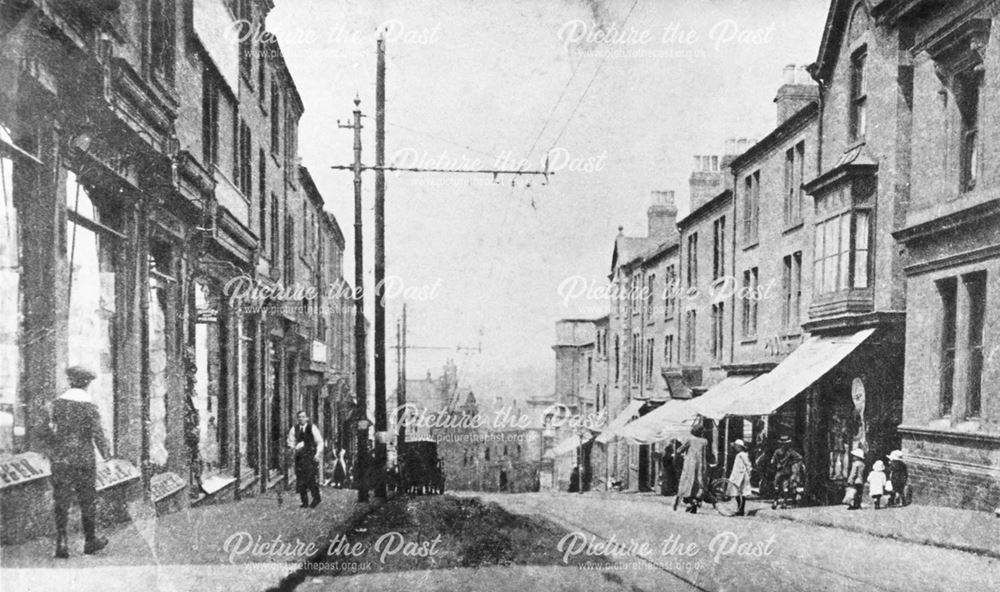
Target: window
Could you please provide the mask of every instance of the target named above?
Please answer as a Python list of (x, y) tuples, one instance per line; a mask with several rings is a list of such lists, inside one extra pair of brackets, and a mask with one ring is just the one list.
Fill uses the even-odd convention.
[(743, 278), (743, 287), (741, 295), (742, 301), (742, 336), (746, 338), (756, 338), (758, 321), (758, 293), (759, 279), (758, 268), (755, 267), (744, 271)]
[(940, 392), (939, 411), (942, 416), (950, 415), (952, 411), (954, 395), (954, 384), (957, 325), (956, 321), (957, 313), (956, 282), (955, 278), (950, 278), (939, 281), (937, 285), (941, 303), (940, 371)]
[(250, 198), (252, 193), (252, 145), (250, 129), (244, 121), (240, 121), (239, 126), (239, 131), (237, 135), (237, 145), (234, 177), (238, 189), (243, 193), (245, 197)]
[(712, 355), (714, 360), (718, 361), (722, 360), (724, 349), (724, 303), (720, 302), (712, 306), (712, 320), (713, 324), (712, 341)]
[(647, 321), (652, 321), (655, 296), (655, 274), (648, 275), (647, 282), (646, 307), (646, 317)]
[(666, 335), (664, 338), (664, 364), (671, 367), (674, 363), (674, 335)]
[(982, 68), (973, 68), (956, 75), (955, 82), (957, 96), (956, 101), (961, 116), (960, 135), (960, 191), (969, 191), (975, 188), (977, 180), (979, 154), (978, 147), (979, 116), (980, 98), (984, 78)]
[(823, 294), (851, 288), (868, 288), (870, 281), (870, 213), (866, 210), (856, 210), (840, 214), (817, 224), (815, 233), (814, 258), (814, 290), (816, 294)]
[(268, 197), (266, 178), (266, 160), (264, 151), (261, 147), (258, 152), (258, 226), (259, 248), (261, 256), (268, 257), (268, 243), (267, 222), (269, 214), (267, 195)]
[(272, 192), (270, 195), (270, 206), (271, 238), (270, 242), (271, 250), (271, 262), (276, 268), (280, 257), (280, 222), (279, 201), (277, 195)]
[(283, 268), (285, 285), (290, 286), (294, 284), (295, 278), (294, 258), (295, 258), (294, 244), (295, 238), (295, 222), (293, 217), (290, 213), (286, 215), (285, 227), (284, 263)]
[(219, 163), (219, 130), (218, 126), (219, 114), (219, 94), (217, 85), (214, 78), (206, 67), (203, 77), (202, 116), (202, 134), (203, 160), (206, 167), (211, 168)]
[(783, 296), (782, 326), (787, 329), (799, 328), (800, 320), (801, 286), (801, 272), (802, 254), (800, 250), (790, 255), (784, 257), (783, 262), (782, 292)]
[(725, 231), (726, 217), (723, 216), (714, 221), (713, 226), (713, 280), (717, 280), (725, 275)]
[(784, 172), (785, 184), (784, 220), (786, 226), (793, 226), (802, 222), (802, 185), (804, 181), (804, 160), (805, 142), (802, 141), (787, 150), (785, 156), (785, 168)]
[(250, 5), (250, 0), (236, 0), (235, 13), (237, 24), (237, 31), (239, 35), (239, 69), (241, 74), (248, 83), (252, 85), (252, 29)]
[(867, 119), (866, 108), (867, 94), (866, 51), (863, 47), (852, 57), (851, 64), (850, 97), (850, 135), (852, 139), (861, 139), (866, 133)]
[(270, 119), (271, 153), (279, 157), (281, 153), (281, 105), (279, 88), (277, 82), (272, 80), (271, 84)]
[(614, 340), (614, 380), (616, 385), (618, 385), (620, 378), (620, 339), (618, 334), (616, 334)]
[(696, 334), (697, 310), (688, 310), (685, 316), (685, 358), (687, 362), (692, 363), (695, 361), (696, 353)]
[(986, 283), (985, 272), (977, 272), (963, 277), (969, 303), (968, 333), (967, 337), (968, 351), (967, 385), (965, 405), (965, 418), (980, 417), (982, 408), (981, 401), (983, 366), (983, 333), (986, 305)]
[(671, 264), (666, 267), (665, 274), (664, 301), (665, 319), (669, 319), (673, 317), (676, 311), (676, 293), (679, 288), (677, 280), (675, 265)]
[(641, 364), (641, 352), (640, 348), (641, 344), (639, 333), (633, 335), (632, 343), (631, 362), (631, 381), (633, 385), (639, 384)]
[(743, 224), (744, 244), (749, 245), (758, 242), (760, 186), (760, 172), (757, 171), (747, 176), (744, 180), (744, 213)]
[(266, 61), (267, 51), (265, 45), (265, 35), (261, 34), (257, 47), (258, 59), (258, 80), (257, 95), (260, 106), (264, 109), (267, 98), (266, 73)]
[(589, 355), (587, 358), (587, 383), (590, 384), (593, 382), (593, 360)]
[(165, 82), (174, 83), (174, 66), (175, 20), (174, 0), (151, 0), (149, 5), (150, 17), (149, 57), (152, 70)]
[(646, 386), (651, 387), (653, 383), (653, 379), (655, 343), (654, 338), (648, 338), (646, 345)]
[[(19, 225), (16, 204), (20, 202), (21, 186), (17, 186), (18, 198), (15, 200), (14, 167), (25, 167), (30, 173), (35, 163), (27, 158), (20, 159), (21, 153), (0, 148), (0, 284), (3, 288), (0, 292), (0, 413), (10, 422), (3, 425), (0, 434), (0, 455), (19, 451), (23, 444), (26, 427), (27, 400), (25, 390), (19, 386), (21, 357), (21, 314), (23, 313)], [(0, 123), (0, 146), (14, 145), (8, 129)]]
[(687, 288), (697, 287), (697, 263), (698, 233), (692, 233), (687, 239), (686, 263), (687, 263), (686, 278)]

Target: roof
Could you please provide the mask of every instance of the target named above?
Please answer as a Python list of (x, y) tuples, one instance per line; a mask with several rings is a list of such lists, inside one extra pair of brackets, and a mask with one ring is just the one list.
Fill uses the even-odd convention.
[(611, 269), (612, 275), (617, 266), (626, 264), (632, 261), (644, 252), (655, 246), (654, 239), (647, 237), (629, 237), (619, 234), (616, 238), (613, 252)]
[(732, 190), (727, 188), (691, 212), (677, 223), (680, 228), (692, 224), (695, 220), (700, 218), (706, 214), (725, 204), (732, 196)]
[(730, 162), (730, 170), (737, 171), (752, 163), (775, 147), (785, 141), (811, 122), (818, 120), (818, 101), (813, 101), (803, 107), (779, 125), (766, 136)]

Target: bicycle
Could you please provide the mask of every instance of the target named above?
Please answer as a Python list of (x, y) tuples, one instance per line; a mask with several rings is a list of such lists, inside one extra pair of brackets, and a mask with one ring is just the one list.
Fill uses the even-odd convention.
[[(711, 504), (714, 510), (721, 515), (727, 517), (733, 516), (737, 513), (739, 506), (737, 499), (738, 486), (727, 478), (721, 477), (713, 480), (709, 483), (706, 494), (703, 499), (698, 502), (699, 507), (702, 503), (707, 503)], [(676, 496), (674, 503), (675, 512), (680, 502), (680, 496)]]

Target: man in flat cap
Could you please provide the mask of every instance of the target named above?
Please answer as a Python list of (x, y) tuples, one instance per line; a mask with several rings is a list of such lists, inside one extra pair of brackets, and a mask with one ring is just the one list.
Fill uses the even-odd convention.
[(104, 458), (109, 458), (109, 449), (101, 423), (99, 410), (86, 389), (96, 377), (89, 369), (74, 365), (66, 370), (70, 388), (52, 403), (50, 426), (52, 438), (51, 466), (57, 535), (55, 557), (64, 559), (69, 557), (66, 531), (69, 509), (75, 496), (80, 505), (82, 524), (85, 536), (84, 554), (93, 554), (105, 547), (108, 542), (106, 538), (96, 536), (96, 467), (95, 446)]

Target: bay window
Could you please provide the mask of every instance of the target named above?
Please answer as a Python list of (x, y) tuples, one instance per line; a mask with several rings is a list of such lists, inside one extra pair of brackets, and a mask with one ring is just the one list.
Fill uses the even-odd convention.
[(814, 238), (814, 289), (816, 294), (824, 294), (854, 288), (867, 288), (870, 284), (871, 269), (870, 258), (870, 214), (868, 210), (849, 210), (817, 223)]

